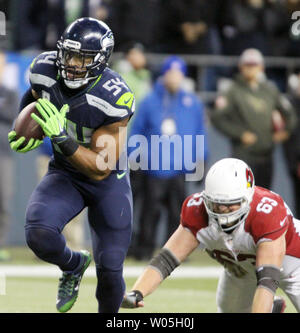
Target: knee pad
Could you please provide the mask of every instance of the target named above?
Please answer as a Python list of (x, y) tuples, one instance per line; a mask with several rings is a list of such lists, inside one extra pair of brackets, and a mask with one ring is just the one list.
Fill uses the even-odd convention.
[(62, 235), (57, 232), (47, 229), (40, 227), (34, 228), (26, 228), (25, 232), (27, 244), (32, 251), (39, 257), (46, 260), (46, 257), (55, 253), (59, 253), (64, 250), (65, 244), (64, 240), (61, 239)]
[(100, 270), (101, 271), (112, 271), (116, 272), (122, 270), (123, 267), (123, 263), (125, 259), (126, 253), (123, 249), (115, 249), (113, 250), (107, 250), (100, 252), (98, 259), (98, 262), (96, 262), (97, 266)]

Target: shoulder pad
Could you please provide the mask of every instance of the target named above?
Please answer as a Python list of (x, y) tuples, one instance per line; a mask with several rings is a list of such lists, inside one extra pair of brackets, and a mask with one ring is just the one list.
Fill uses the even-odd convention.
[(88, 104), (98, 109), (104, 113), (108, 117), (113, 117), (112, 122), (125, 118), (132, 115), (135, 109), (135, 100), (134, 96), (132, 92), (120, 75), (110, 69), (106, 69), (103, 73), (98, 83), (94, 85), (91, 89), (87, 91), (86, 96)]
[(281, 236), (288, 228), (289, 222), (291, 216), (288, 209), (283, 200), (279, 195), (273, 192), (266, 189), (255, 186), (255, 193), (253, 199), (251, 203), (251, 209), (248, 217), (245, 224), (245, 230), (250, 233), (253, 237), (256, 243), (265, 239), (270, 240), (274, 240)]
[(30, 72), (29, 76), (30, 84), (34, 90), (36, 85), (41, 86), (45, 86), (49, 88), (57, 82), (56, 80), (58, 71), (55, 63), (57, 54), (56, 50), (51, 52), (46, 52), (42, 53), (36, 57), (33, 61), (30, 66)]
[(181, 222), (182, 226), (187, 228), (196, 236), (197, 232), (202, 228), (208, 226), (208, 216), (204, 206), (203, 199), (201, 193), (195, 193), (195, 194), (188, 196), (185, 200), (182, 206), (181, 213)]

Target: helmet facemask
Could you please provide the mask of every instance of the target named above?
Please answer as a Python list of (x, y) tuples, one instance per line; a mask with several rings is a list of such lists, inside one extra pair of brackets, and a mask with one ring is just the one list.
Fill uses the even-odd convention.
[[(64, 46), (60, 40), (57, 44), (58, 50), (57, 61), (57, 65), (59, 69), (61, 75), (65, 82), (66, 86), (72, 89), (76, 89), (87, 84), (91, 80), (97, 78), (97, 69), (103, 66), (106, 66), (105, 56), (100, 53), (102, 52), (95, 52), (80, 50), (73, 49), (69, 47)], [(70, 60), (75, 56), (78, 61), (79, 66), (73, 66), (69, 64)]]
[[(247, 199), (243, 197), (235, 200), (219, 200), (213, 199), (203, 194), (204, 203), (211, 222), (216, 224), (218, 228), (225, 232), (231, 232), (246, 219), (250, 209), (250, 206)], [(216, 205), (223, 205), (227, 206), (238, 205), (241, 206), (236, 210), (224, 213), (216, 212)]]

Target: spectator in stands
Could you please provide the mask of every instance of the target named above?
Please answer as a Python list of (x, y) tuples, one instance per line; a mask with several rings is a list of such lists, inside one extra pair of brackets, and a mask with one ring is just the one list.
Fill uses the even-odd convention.
[(152, 52), (156, 51), (159, 37), (162, 32), (160, 26), (160, 12), (161, 14), (160, 5), (161, 0), (112, 0), (110, 5), (111, 9), (109, 18), (108, 19), (108, 24), (114, 33), (115, 39), (115, 51), (122, 51), (126, 50), (127, 44), (134, 41), (143, 44), (147, 50)]
[(14, 175), (13, 171), (14, 169), (13, 160), (7, 140), (7, 133), (11, 130), (11, 126), (16, 116), (16, 111), (18, 108), (18, 95), (16, 91), (9, 89), (2, 84), (2, 80), (6, 64), (6, 57), (4, 53), (0, 52), (0, 261), (10, 260), (10, 252), (5, 248), (8, 229), (11, 221), (10, 213), (14, 184)]
[(286, 159), (288, 167), (289, 173), (291, 177), (293, 188), (295, 211), (295, 215), (298, 219), (300, 216), (300, 70), (298, 72), (292, 75), (289, 80), (289, 98), (296, 112), (297, 116), (297, 124), (294, 131), (288, 140), (283, 144)]
[(89, 16), (89, 0), (73, 1), (75, 0), (23, 0), (21, 1), (15, 0), (13, 19), (14, 33), (14, 49), (19, 50), (52, 50), (56, 48), (56, 43), (62, 34), (66, 26), (77, 18), (85, 16)]
[[(143, 202), (135, 252), (137, 259), (149, 259), (152, 255), (156, 245), (156, 233), (163, 206), (167, 212), (167, 223), (165, 239), (169, 237), (177, 227), (176, 217), (180, 212), (180, 208), (185, 196), (185, 175), (187, 171), (182, 161), (178, 164), (176, 160), (175, 148), (167, 141), (165, 142), (171, 146), (169, 154), (163, 154), (161, 147), (165, 146), (163, 142), (158, 149), (152, 142), (153, 136), (158, 136), (161, 140), (179, 136), (182, 142), (182, 160), (186, 153), (191, 152), (195, 161), (202, 163), (206, 152), (196, 149), (195, 139), (196, 135), (205, 135), (204, 114), (204, 107), (194, 93), (189, 93), (181, 88), (186, 72), (186, 63), (180, 58), (176, 56), (171, 56), (166, 59), (161, 68), (161, 77), (156, 81), (152, 91), (140, 102), (138, 113), (131, 127), (131, 137), (135, 135), (142, 135), (146, 138), (148, 145), (148, 151), (142, 150), (140, 158), (148, 161), (148, 170), (143, 170), (145, 177)], [(184, 135), (192, 135), (193, 141), (186, 152), (184, 145)], [(170, 168), (165, 168), (162, 157), (168, 159), (170, 163)], [(152, 166), (158, 163), (157, 169)]]
[[(162, 27), (160, 37), (160, 53), (183, 54), (221, 54), (221, 43), (217, 26), (217, 22), (220, 6), (220, 1), (216, 0), (188, 0), (184, 1), (180, 0), (174, 0), (170, 1), (162, 1)], [(216, 90), (216, 78), (217, 74), (215, 68), (210, 67), (202, 69), (202, 76), (198, 78), (199, 70), (196, 66), (190, 64), (188, 67), (189, 75), (195, 80), (199, 90)]]
[(108, 0), (89, 0), (89, 12), (90, 12), (89, 16), (102, 21), (105, 22), (107, 21), (110, 15), (110, 9), (111, 11), (110, 2), (112, 1)]
[[(282, 15), (283, 13), (283, 6), (276, 1), (268, 0), (225, 0), (222, 16), (220, 16), (221, 21), (219, 22), (221, 27), (221, 32), (223, 40), (223, 53), (227, 55), (238, 55), (244, 50), (248, 48), (256, 48), (266, 55), (271, 55), (275, 49), (272, 48), (272, 43), (274, 35), (278, 33), (283, 27)], [(276, 45), (277, 50), (281, 49)]]
[[(214, 125), (232, 141), (232, 156), (241, 159), (250, 165), (255, 175), (257, 185), (263, 187), (270, 188), (272, 179), (273, 161), (272, 153), (275, 144), (283, 142), (288, 139), (296, 124), (296, 119), (294, 109), (286, 98), (281, 95), (276, 87), (267, 80), (264, 74), (264, 60), (262, 55), (257, 49), (246, 49), (240, 57), (239, 67), (240, 72), (227, 92), (216, 99), (215, 108), (211, 118)], [(283, 123), (282, 117), (286, 126), (282, 126)]]
[[(140, 102), (150, 90), (152, 82), (151, 81), (151, 71), (147, 67), (147, 61), (145, 53), (145, 47), (140, 43), (134, 42), (130, 42), (124, 50), (125, 52), (125, 57), (118, 61), (113, 67), (125, 80), (133, 92), (135, 97), (136, 109), (137, 111)], [(135, 117), (137, 112), (135, 111)]]
[(169, 2), (163, 2), (162, 7), (163, 23), (162, 33), (164, 45), (164, 52), (183, 54), (208, 54), (215, 53), (213, 49), (213, 45), (210, 34), (211, 28), (216, 25), (217, 9), (217, 1), (215, 0), (208, 1), (204, 0), (173, 0)]

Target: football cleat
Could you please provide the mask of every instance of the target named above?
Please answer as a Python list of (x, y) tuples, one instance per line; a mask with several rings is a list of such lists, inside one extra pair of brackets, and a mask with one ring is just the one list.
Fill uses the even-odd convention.
[(82, 250), (80, 251), (83, 256), (83, 262), (81, 270), (77, 274), (67, 272), (63, 272), (62, 276), (59, 280), (58, 294), (57, 296), (56, 307), (59, 312), (66, 312), (70, 310), (74, 304), (78, 296), (79, 288), (80, 283), (84, 273), (91, 261), (91, 255), (88, 251)]
[(286, 303), (284, 299), (283, 298), (279, 296), (275, 296), (273, 302), (272, 313), (283, 313), (286, 307)]

